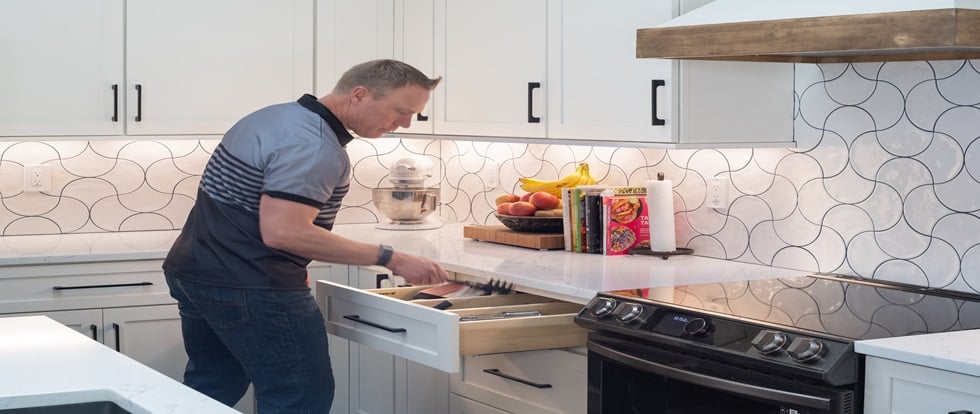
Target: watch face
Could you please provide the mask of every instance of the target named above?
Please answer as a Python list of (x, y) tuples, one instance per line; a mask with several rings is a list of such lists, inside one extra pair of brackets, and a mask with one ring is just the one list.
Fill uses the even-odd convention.
[(386, 266), (391, 259), (393, 254), (393, 250), (390, 246), (384, 245), (380, 245), (380, 248), (378, 254), (376, 265), (381, 266)]

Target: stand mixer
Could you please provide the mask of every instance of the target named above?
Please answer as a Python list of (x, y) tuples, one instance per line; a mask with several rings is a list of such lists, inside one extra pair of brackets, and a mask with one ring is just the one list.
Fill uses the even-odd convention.
[(389, 167), (389, 177), (392, 187), (372, 188), (372, 200), (375, 207), (386, 219), (376, 225), (376, 228), (388, 230), (422, 230), (440, 228), (444, 223), (436, 216), (430, 215), (437, 209), (439, 198), (440, 188), (427, 188), (424, 181), (432, 176), (432, 164), (429, 159), (422, 157), (409, 157), (397, 160)]

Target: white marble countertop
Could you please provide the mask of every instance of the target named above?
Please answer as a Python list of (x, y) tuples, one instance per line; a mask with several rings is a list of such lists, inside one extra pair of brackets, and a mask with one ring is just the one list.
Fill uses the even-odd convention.
[[(655, 287), (734, 280), (763, 279), (803, 275), (809, 272), (694, 256), (674, 256), (667, 260), (651, 256), (609, 256), (565, 252), (559, 250), (543, 251), (467, 239), (462, 237), (464, 224), (447, 224), (436, 230), (384, 230), (375, 228), (373, 224), (336, 225), (334, 233), (362, 241), (387, 244), (398, 250), (432, 259), (448, 270), (484, 279), (500, 279), (512, 282), (523, 291), (584, 303), (600, 291), (644, 287)], [(53, 236), (26, 236), (0, 237), (0, 266), (152, 259), (162, 259), (178, 233), (174, 231), (108, 233)]]
[(980, 330), (966, 330), (953, 332), (928, 334), (861, 341), (855, 343), (855, 350), (862, 354), (974, 376), (980, 377), (980, 354), (975, 350), (980, 342)]
[(28, 407), (96, 401), (112, 401), (122, 408), (137, 414), (164, 413), (176, 414), (221, 413), (238, 413), (232, 409), (159, 373), (44, 316), (0, 318), (0, 363), (3, 373), (0, 377), (0, 409)]

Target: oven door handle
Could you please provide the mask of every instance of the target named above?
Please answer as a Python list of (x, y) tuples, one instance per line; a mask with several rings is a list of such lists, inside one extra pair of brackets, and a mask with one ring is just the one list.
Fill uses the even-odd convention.
[(619, 363), (638, 368), (644, 371), (669, 378), (732, 393), (760, 398), (770, 401), (822, 410), (829, 410), (831, 406), (831, 399), (741, 383), (683, 370), (645, 360), (611, 348), (590, 340), (587, 345), (589, 350)]

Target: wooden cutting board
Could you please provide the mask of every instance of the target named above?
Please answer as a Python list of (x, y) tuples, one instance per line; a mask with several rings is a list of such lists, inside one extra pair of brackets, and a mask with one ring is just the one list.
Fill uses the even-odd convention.
[(463, 237), (483, 241), (542, 250), (564, 249), (564, 237), (562, 233), (531, 233), (514, 231), (502, 225), (488, 226), (484, 226), (472, 225), (463, 227)]

